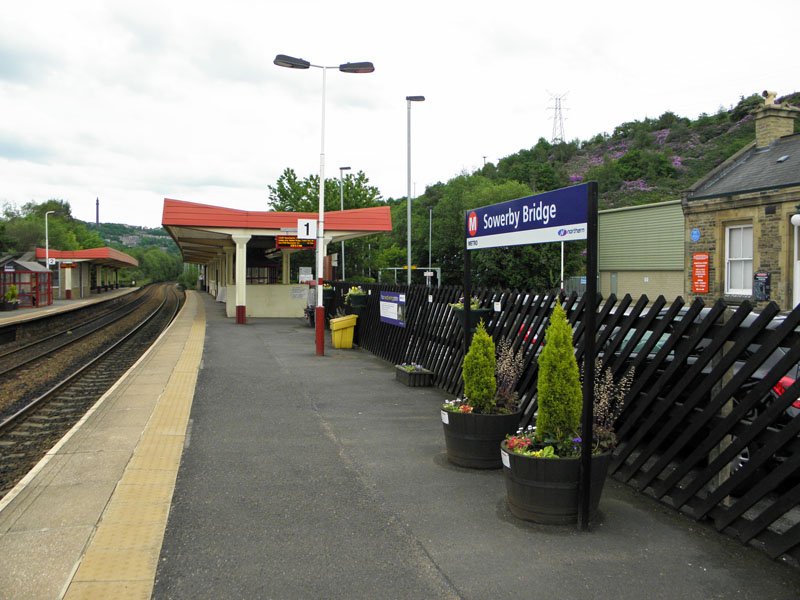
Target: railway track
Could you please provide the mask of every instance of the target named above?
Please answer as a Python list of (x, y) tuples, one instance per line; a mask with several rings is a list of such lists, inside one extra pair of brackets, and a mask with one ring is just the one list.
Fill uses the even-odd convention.
[(106, 315), (102, 316), (103, 324), (82, 325), (81, 338), (65, 346), (60, 341), (57, 349), (45, 352), (40, 344), (32, 362), (9, 369), (0, 388), (0, 397), (5, 389), (19, 389), (14, 380), (24, 379), (37, 371), (70, 362), (70, 368), (58, 368), (57, 380), (47, 382), (44, 389), (40, 386), (33, 395), (28, 393), (0, 413), (0, 499), (10, 490), (139, 358), (173, 319), (183, 302), (183, 297), (173, 285), (150, 286), (148, 293), (111, 319)]

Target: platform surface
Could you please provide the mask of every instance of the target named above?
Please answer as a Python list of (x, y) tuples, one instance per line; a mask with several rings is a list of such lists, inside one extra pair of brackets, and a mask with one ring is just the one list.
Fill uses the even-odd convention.
[(328, 336), (325, 356), (315, 355), (314, 331), (300, 319), (252, 319), (238, 326), (209, 295), (192, 294), (180, 324), (149, 359), (115, 392), (128, 399), (98, 410), (72, 438), (92, 445), (52, 459), (54, 471), (43, 469), (0, 515), (0, 598), (226, 598), (558, 598), (640, 599), (752, 598), (797, 599), (800, 591), (800, 571), (656, 503), (610, 478), (590, 531), (529, 524), (515, 519), (507, 508), (502, 472), (464, 470), (446, 462), (439, 408), (446, 395), (434, 388), (408, 388), (394, 380), (394, 367), (360, 349), (332, 349)]

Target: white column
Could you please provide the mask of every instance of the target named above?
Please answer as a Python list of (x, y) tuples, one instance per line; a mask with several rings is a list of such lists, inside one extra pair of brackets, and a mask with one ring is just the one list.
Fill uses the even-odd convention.
[(236, 322), (242, 324), (246, 323), (246, 253), (247, 243), (251, 237), (248, 233), (243, 235), (233, 235), (232, 238), (236, 245), (236, 260), (235, 264), (236, 276)]
[(290, 258), (291, 254), (289, 250), (283, 248), (282, 253), (282, 284), (290, 284)]

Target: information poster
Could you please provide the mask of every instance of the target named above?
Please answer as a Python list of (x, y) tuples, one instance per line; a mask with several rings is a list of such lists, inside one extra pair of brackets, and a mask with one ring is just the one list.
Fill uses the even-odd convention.
[(709, 253), (694, 253), (692, 264), (692, 293), (708, 293), (709, 289)]
[(380, 311), (380, 321), (384, 323), (401, 327), (405, 327), (405, 309), (406, 295), (403, 293), (395, 292), (381, 291), (379, 303)]

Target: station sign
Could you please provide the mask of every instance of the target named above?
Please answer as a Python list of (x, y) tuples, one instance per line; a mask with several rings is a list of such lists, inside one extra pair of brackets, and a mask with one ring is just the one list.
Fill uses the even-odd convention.
[(276, 238), (276, 248), (281, 249), (295, 249), (316, 248), (316, 239), (301, 239), (296, 236), (282, 235), (278, 235)]
[(570, 187), (500, 203), (468, 211), (466, 227), (466, 247), (470, 250), (486, 248), (564, 241), (583, 240), (587, 238), (588, 228), (587, 218), (588, 194), (587, 184)]

